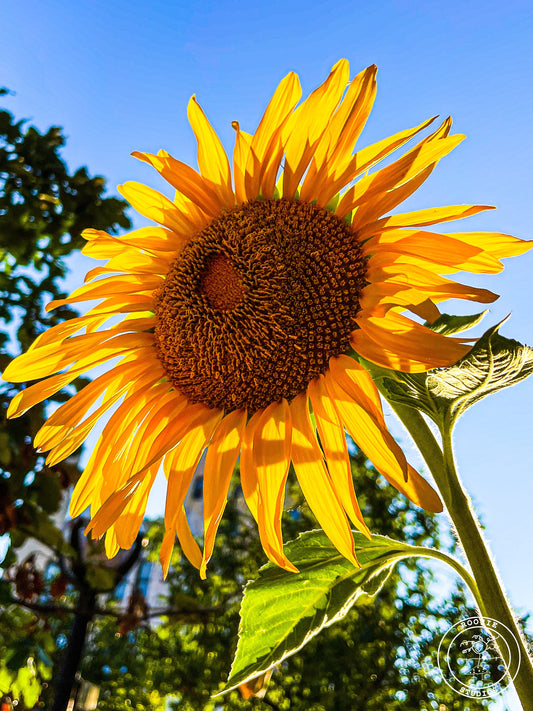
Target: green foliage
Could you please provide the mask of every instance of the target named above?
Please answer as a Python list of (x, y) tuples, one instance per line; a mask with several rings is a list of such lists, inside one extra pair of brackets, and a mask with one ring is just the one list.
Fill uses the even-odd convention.
[[(452, 711), (474, 711), (485, 707), (482, 700), (473, 700), (466, 705), (436, 674), (436, 652), (441, 635), (449, 625), (469, 613), (461, 583), (456, 584), (437, 566), (410, 559), (397, 566), (375, 597), (361, 596), (340, 622), (324, 628), (300, 650), (277, 665), (264, 700), (243, 699), (238, 689), (213, 699), (226, 685), (236, 646), (243, 584), (259, 577), (259, 567), (265, 560), (253, 519), (249, 516), (236, 483), (220, 525), (215, 552), (205, 582), (176, 550), (167, 580), (168, 599), (161, 602), (163, 615), (150, 628), (144, 623), (117, 639), (117, 626), (109, 618), (95, 624), (82, 669), (83, 676), (101, 687), (99, 711), (110, 711), (129, 706), (122, 700), (129, 699), (134, 709), (159, 709), (151, 697), (154, 691), (173, 694), (180, 711), (204, 711), (261, 708), (290, 709), (296, 711), (350, 711), (354, 709), (413, 711), (438, 709), (439, 702)], [(361, 508), (372, 530), (378, 530), (409, 545), (437, 545), (439, 536), (436, 518), (411, 505), (382, 480), (359, 453), (353, 459), (353, 470)], [(317, 526), (293, 478), (289, 490), (290, 510), (284, 515), (284, 531), (286, 540)], [(163, 536), (163, 524), (155, 522), (147, 533), (149, 557), (157, 564), (157, 550)]]
[[(43, 133), (12, 116), (7, 110), (0, 110), (0, 317), (4, 324), (0, 329), (0, 369), (4, 369), (13, 354), (24, 351), (40, 332), (76, 314), (64, 306), (47, 315), (43, 309), (45, 301), (65, 297), (61, 281), (66, 269), (63, 259), (82, 246), (81, 231), (89, 226), (114, 231), (130, 224), (125, 212), (126, 202), (114, 197), (105, 197), (106, 183), (101, 176), (91, 177), (85, 168), (70, 172), (61, 155), (65, 140), (59, 127), (52, 127)], [(10, 603), (17, 597), (26, 605), (35, 605), (41, 594), (53, 601), (49, 586), (35, 567), (31, 553), (22, 560), (19, 551), (24, 544), (37, 541), (48, 549), (51, 557), (73, 554), (56, 520), (67, 489), (80, 476), (76, 456), (50, 469), (32, 447), (31, 441), (44, 421), (44, 406), (38, 406), (22, 417), (6, 422), (5, 413), (8, 403), (21, 386), (1, 384), (0, 395), (2, 414), (0, 422), (0, 535), (8, 534), (10, 543), (3, 565), (8, 571), (8, 578), (0, 581), (0, 694), (8, 690), (29, 708), (33, 708), (44, 685), (51, 679), (53, 659), (59, 658), (55, 639), (46, 614), (37, 614)], [(59, 606), (51, 606), (58, 625), (66, 631), (70, 618)], [(73, 387), (53, 398), (57, 402), (63, 402)], [(78, 387), (86, 381), (78, 378)], [(2, 90), (0, 96), (10, 93)]]
[[(370, 364), (369, 369), (380, 378), (382, 389), (389, 401), (421, 410), (433, 419), (440, 428), (452, 426), (462, 413), (471, 406), (486, 396), (517, 383), (529, 376), (533, 371), (533, 349), (514, 340), (503, 337), (499, 333), (500, 323), (486, 331), (466, 356), (453, 366), (418, 374), (402, 373), (376, 368)], [(464, 317), (448, 317), (449, 323)]]
[(21, 699), (27, 708), (34, 708), (40, 696), (43, 683), (47, 685), (52, 676), (52, 656), (56, 649), (55, 641), (45, 620), (41, 619), (19, 607), (2, 608), (2, 601), (0, 597), (0, 695), (9, 692), (16, 698)]
[(258, 577), (246, 586), (241, 607), (241, 621), (238, 646), (227, 687), (231, 689), (276, 665), (299, 650), (323, 629), (341, 620), (363, 594), (374, 598), (392, 572), (392, 565), (411, 552), (409, 547), (382, 536), (376, 536), (370, 541), (359, 533), (354, 533), (357, 555), (361, 568), (356, 568), (337, 551), (322, 531), (309, 531), (285, 545), (285, 554), (298, 569), (299, 574), (291, 574), (270, 563), (260, 569)]
[[(33, 126), (26, 127), (26, 121), (17, 121), (7, 110), (0, 110), (0, 258), (3, 268), (0, 278), (1, 301), (0, 317), (9, 323), (16, 314), (23, 317), (18, 336), (22, 347), (26, 348), (40, 330), (52, 324), (48, 317), (43, 319), (43, 296), (62, 297), (57, 280), (65, 274), (65, 266), (62, 259), (82, 246), (81, 231), (87, 227), (115, 231), (118, 227), (127, 228), (131, 225), (125, 214), (127, 202), (114, 197), (105, 197), (106, 181), (102, 176), (90, 177), (85, 167), (70, 173), (59, 152), (66, 142), (60, 128), (55, 125), (42, 134)], [(61, 320), (72, 313), (64, 308), (52, 319)]]
[(389, 578), (395, 565), (406, 558), (424, 556), (450, 561), (445, 555), (433, 548), (412, 546), (384, 536), (374, 535), (371, 540), (358, 532), (354, 532), (355, 548), (360, 567), (356, 567), (341, 555), (322, 531), (307, 531), (285, 546), (285, 554), (299, 570), (298, 574), (288, 572), (271, 563), (261, 568), (256, 579), (246, 585), (240, 612), (239, 642), (225, 692), (257, 677), (297, 652), (324, 629), (343, 619), (354, 605), (375, 597)]
[[(60, 308), (47, 316), (43, 310), (44, 301), (63, 297), (61, 278), (65, 273), (65, 265), (61, 260), (83, 245), (80, 232), (89, 226), (115, 231), (130, 224), (125, 212), (126, 202), (113, 197), (104, 197), (106, 186), (102, 176), (90, 177), (85, 167), (70, 173), (61, 155), (65, 140), (59, 127), (52, 127), (42, 134), (24, 121), (17, 121), (7, 110), (0, 110), (0, 317), (6, 325), (0, 330), (0, 369), (6, 365), (12, 352), (24, 351), (40, 332), (74, 314), (69, 308)], [(11, 548), (19, 548), (30, 536), (55, 549), (61, 549), (63, 537), (51, 518), (59, 509), (65, 490), (79, 475), (76, 457), (49, 469), (31, 446), (32, 439), (44, 421), (44, 406), (38, 406), (22, 417), (7, 422), (4, 414), (9, 401), (21, 386), (3, 385), (0, 391), (2, 418), (0, 426), (0, 534), (11, 532)], [(68, 395), (64, 391), (53, 399), (60, 403)], [(15, 562), (11, 550), (4, 564)], [(87, 381), (79, 379), (78, 386)]]
[(453, 335), (478, 325), (489, 311), (487, 310), (477, 314), (460, 316), (445, 314), (441, 314), (437, 320), (430, 324), (424, 324), (429, 327), (434, 331), (442, 335)]

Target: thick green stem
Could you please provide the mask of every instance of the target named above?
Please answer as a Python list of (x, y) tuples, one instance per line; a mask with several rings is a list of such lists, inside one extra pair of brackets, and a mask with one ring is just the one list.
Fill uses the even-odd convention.
[(514, 680), (514, 685), (523, 707), (524, 711), (533, 711), (533, 663), (528, 646), (508, 601), (483, 535), (481, 528), (468, 496), (461, 483), (454, 462), (450, 424), (442, 427), (442, 435), (443, 445), (441, 449), (422, 415), (416, 409), (390, 403), (413, 438), (433, 475), (473, 574), (479, 593), (476, 599), (482, 615), (496, 620), (504, 625), (510, 630), (519, 646), (521, 655), (520, 666)]
[(519, 645), (521, 654), (521, 662), (514, 681), (515, 688), (525, 711), (533, 711), (533, 661), (526, 641), (506, 596), (502, 585), (469, 496), (463, 487), (456, 470), (453, 453), (451, 433), (451, 427), (443, 431), (443, 451), (449, 494), (445, 496), (443, 491), (443, 498), (476, 581), (485, 607), (486, 615), (504, 624), (511, 632)]

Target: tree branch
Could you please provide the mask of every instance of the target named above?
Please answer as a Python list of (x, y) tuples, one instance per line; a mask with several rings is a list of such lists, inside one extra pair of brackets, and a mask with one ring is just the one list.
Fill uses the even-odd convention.
[(32, 603), (32, 602), (21, 599), (14, 596), (10, 596), (10, 603), (24, 607), (35, 612), (46, 613), (56, 613), (65, 612), (71, 614), (76, 611), (74, 607), (71, 607), (53, 604)]

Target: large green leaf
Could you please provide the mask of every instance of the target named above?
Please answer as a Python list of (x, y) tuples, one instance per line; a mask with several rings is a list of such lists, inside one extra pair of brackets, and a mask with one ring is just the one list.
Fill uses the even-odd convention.
[(533, 349), (514, 340), (501, 336), (498, 331), (503, 322), (485, 332), (467, 355), (456, 364), (452, 366), (419, 374), (409, 374), (375, 369), (370, 365), (370, 369), (380, 381), (380, 387), (388, 399), (395, 403), (406, 405), (421, 410), (427, 414), (440, 426), (453, 424), (466, 409), (488, 395), (504, 388), (515, 384), (529, 376), (533, 371)]
[(356, 568), (338, 552), (322, 531), (310, 531), (284, 546), (286, 555), (300, 570), (299, 574), (289, 573), (270, 563), (259, 570), (259, 577), (246, 586), (242, 603), (238, 645), (230, 675), (224, 693), (257, 676), (296, 652), (323, 629), (344, 617), (355, 602), (362, 598), (375, 595), (387, 579), (395, 563), (406, 557), (419, 554), (419, 549), (383, 536), (373, 536), (371, 542), (359, 533), (354, 533), (357, 555), (362, 568)]

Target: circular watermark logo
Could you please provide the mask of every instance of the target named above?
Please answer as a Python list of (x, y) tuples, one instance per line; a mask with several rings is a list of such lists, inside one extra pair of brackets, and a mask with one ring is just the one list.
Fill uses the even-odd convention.
[(463, 619), (449, 628), (440, 641), (437, 658), (439, 668), (445, 682), (457, 693), (470, 698), (490, 698), (501, 694), (517, 674), (521, 662), (520, 649), (515, 636), (503, 623), (488, 617), (477, 616)]

